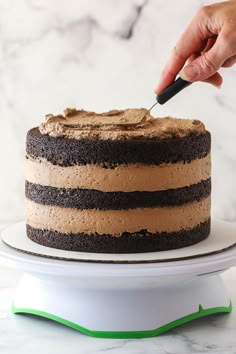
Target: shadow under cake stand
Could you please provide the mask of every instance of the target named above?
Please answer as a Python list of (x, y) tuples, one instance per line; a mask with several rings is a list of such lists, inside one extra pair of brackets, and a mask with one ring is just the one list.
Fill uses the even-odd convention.
[(19, 283), (14, 297), (12, 309), (13, 313), (26, 313), (38, 315), (54, 320), (91, 336), (113, 338), (126, 338), (151, 337), (199, 317), (215, 313), (230, 312), (232, 308), (230, 299), (220, 276), (222, 272), (236, 264), (236, 225), (224, 222), (213, 220), (211, 234), (207, 239), (195, 245), (176, 250), (135, 254), (99, 254), (74, 252), (52, 249), (36, 244), (27, 238), (24, 223), (15, 224), (3, 231), (0, 243), (0, 259), (3, 263), (24, 273)]

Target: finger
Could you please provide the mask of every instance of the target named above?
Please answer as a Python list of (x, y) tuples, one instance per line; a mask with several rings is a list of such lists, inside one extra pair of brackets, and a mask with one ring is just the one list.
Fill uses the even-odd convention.
[(199, 53), (193, 53), (187, 60), (185, 64), (187, 65), (191, 63), (202, 54), (206, 51), (207, 51), (214, 45), (215, 41), (215, 39), (211, 38), (204, 41), (204, 42), (201, 49)]
[(211, 49), (214, 44), (216, 40), (217, 39), (210, 38), (208, 39), (207, 39), (203, 42), (202, 47), (199, 52), (195, 53), (192, 54), (187, 60), (185, 64), (187, 65), (189, 64), (198, 57), (205, 52)]
[(203, 80), (203, 82), (209, 83), (216, 87), (220, 88), (223, 82), (223, 79), (221, 75), (217, 72), (216, 73), (207, 79)]
[(210, 77), (217, 72), (220, 67), (224, 64), (226, 60), (230, 58), (232, 55), (231, 41), (233, 37), (231, 39), (225, 40), (225, 35), (222, 31), (218, 36), (217, 40), (210, 50), (204, 53), (193, 61), (183, 69), (181, 73), (181, 77), (186, 80), (191, 82), (198, 81), (202, 81)]
[(182, 68), (187, 60), (192, 54), (201, 50), (203, 42), (214, 34), (209, 31), (209, 30), (206, 24), (209, 15), (209, 6), (201, 9), (194, 17), (190, 24), (184, 32), (178, 41), (172, 52), (168, 61), (161, 74), (159, 82), (155, 90), (156, 93), (159, 93), (170, 84), (173, 82), (176, 76)]
[(236, 55), (233, 56), (225, 61), (222, 66), (223, 67), (228, 68), (232, 66), (236, 63)]
[[(205, 80), (202, 81), (208, 83), (209, 83), (217, 87), (220, 87), (222, 85), (223, 79), (221, 75), (217, 72), (209, 78)], [(194, 61), (198, 56), (199, 58), (199, 54), (196, 53), (192, 55), (188, 59), (186, 63), (189, 64)], [(206, 48), (209, 48), (209, 44), (208, 45), (207, 43)]]
[(208, 38), (206, 42), (204, 47), (203, 48), (201, 52), (201, 54), (205, 52), (210, 50), (212, 48), (216, 41), (216, 38), (214, 37), (215, 38), (211, 37), (213, 38)]
[(211, 48), (213, 44), (214, 40), (210, 41), (208, 40), (210, 39), (206, 39), (203, 43), (200, 52), (195, 53), (191, 54), (191, 56), (186, 60), (185, 64), (187, 65), (189, 64), (198, 57), (205, 51)]
[(194, 61), (199, 55), (198, 53), (196, 53), (192, 54), (187, 60), (186, 63), (187, 65)]

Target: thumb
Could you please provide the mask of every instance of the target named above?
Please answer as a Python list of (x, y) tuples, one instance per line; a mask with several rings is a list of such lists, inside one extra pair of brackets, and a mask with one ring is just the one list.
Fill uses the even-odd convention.
[(183, 68), (180, 74), (181, 78), (191, 82), (196, 81), (202, 81), (207, 79), (215, 74), (224, 63), (231, 55), (230, 51), (228, 50), (224, 44), (222, 49), (222, 42), (218, 39), (211, 49), (203, 53), (193, 60), (187, 65)]
[(215, 59), (211, 59), (210, 55), (209, 57), (209, 52), (206, 52), (194, 60), (189, 64), (184, 67), (181, 72), (180, 75), (183, 79), (191, 82), (196, 81), (200, 81), (205, 80), (215, 74), (220, 67), (221, 67), (221, 63), (218, 63)]

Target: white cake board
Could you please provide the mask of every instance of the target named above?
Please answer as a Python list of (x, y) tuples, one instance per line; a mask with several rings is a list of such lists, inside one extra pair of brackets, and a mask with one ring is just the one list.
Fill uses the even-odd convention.
[(59, 259), (92, 262), (126, 263), (161, 262), (178, 260), (179, 259), (187, 259), (221, 252), (235, 245), (236, 243), (236, 228), (234, 224), (229, 223), (217, 220), (213, 220), (210, 234), (208, 238), (195, 245), (173, 250), (158, 252), (137, 253), (131, 254), (115, 254), (95, 253), (79, 252), (60, 250), (40, 245), (30, 240), (27, 236), (25, 222), (19, 223), (11, 226), (2, 233), (2, 240), (7, 244), (12, 247), (25, 252), (41, 256)]
[[(137, 337), (148, 337), (156, 335), (176, 326), (202, 316), (219, 312), (231, 312), (231, 306), (230, 299), (218, 273), (236, 265), (236, 247), (232, 247), (219, 253), (202, 256), (195, 254), (195, 258), (173, 261), (176, 256), (173, 252), (169, 260), (163, 260), (155, 263), (152, 257), (152, 263), (143, 260), (143, 263), (112, 263), (90, 262), (61, 260), (37, 256), (23, 252), (8, 246), (0, 240), (0, 260), (5, 264), (24, 272), (16, 292), (13, 304), (13, 313), (29, 313), (47, 317), (90, 335), (100, 337), (126, 338)], [(229, 232), (232, 236), (231, 245), (236, 229), (235, 225), (217, 222), (216, 230), (213, 222), (213, 231), (221, 229), (221, 237), (226, 239)], [(19, 237), (23, 228), (19, 225), (11, 228), (4, 232), (4, 238), (14, 232)], [(129, 255), (120, 255), (119, 260), (123, 259)], [(111, 262), (114, 255), (110, 255)], [(132, 257), (141, 257), (139, 254)]]

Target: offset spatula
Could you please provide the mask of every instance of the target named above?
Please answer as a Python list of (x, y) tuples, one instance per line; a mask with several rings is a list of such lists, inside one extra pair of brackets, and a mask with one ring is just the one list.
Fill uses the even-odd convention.
[(178, 79), (177, 79), (165, 89), (160, 93), (156, 96), (156, 101), (146, 113), (145, 116), (149, 113), (154, 106), (158, 103), (162, 105), (182, 90), (192, 84), (192, 82), (189, 82), (179, 77)]

